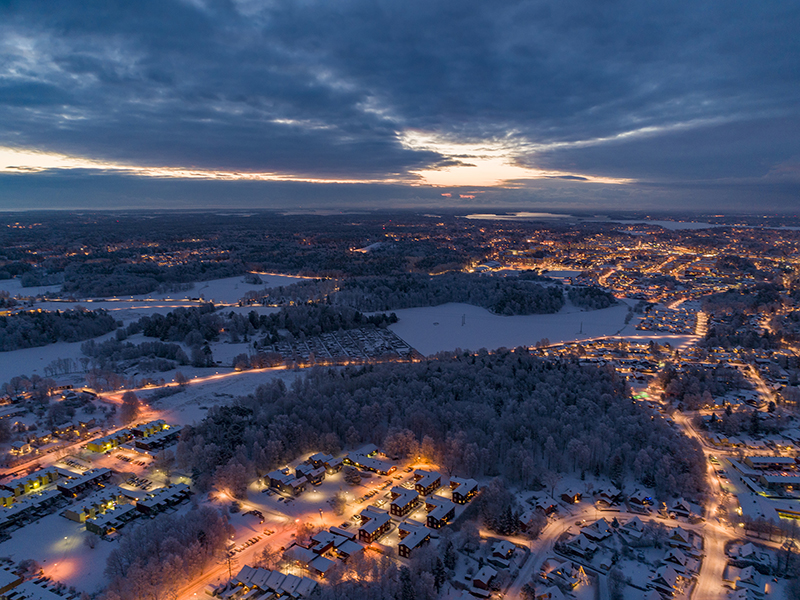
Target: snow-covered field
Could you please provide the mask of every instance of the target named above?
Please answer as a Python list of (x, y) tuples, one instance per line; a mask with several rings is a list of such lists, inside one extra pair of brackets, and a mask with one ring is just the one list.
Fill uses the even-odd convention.
[[(256, 273), (261, 279), (263, 283), (257, 284), (244, 283), (244, 276), (238, 276), (194, 283), (191, 289), (183, 291), (145, 294), (119, 297), (119, 300), (165, 300), (176, 301), (202, 297), (203, 299), (217, 303), (236, 303), (246, 292), (289, 285), (308, 279), (304, 277), (278, 274)], [(47, 293), (57, 293), (60, 289), (61, 285), (31, 287), (23, 288), (19, 278), (0, 280), (0, 291), (7, 291), (12, 296), (34, 296)], [(102, 302), (92, 304), (86, 308), (97, 308), (102, 307)], [(64, 303), (58, 303), (63, 310)]]
[(0, 280), (0, 291), (7, 291), (11, 297), (20, 296), (34, 296), (47, 293), (56, 293), (60, 289), (61, 285), (45, 286), (40, 286), (23, 288), (21, 282), (21, 278), (14, 278), (12, 279)]
[[(460, 348), (464, 350), (493, 349), (503, 347), (512, 348), (522, 345), (532, 345), (546, 337), (552, 343), (611, 335), (625, 328), (624, 320), (627, 313), (627, 304), (621, 304), (602, 310), (582, 312), (572, 307), (555, 314), (514, 316), (500, 316), (482, 308), (460, 303), (448, 303), (441, 306), (396, 310), (399, 322), (389, 327), (398, 335), (424, 355)], [(625, 331), (633, 332), (633, 321)]]
[(117, 547), (117, 543), (98, 539), (95, 548), (89, 548), (84, 540), (91, 534), (85, 530), (84, 525), (68, 519), (57, 512), (43, 518), (12, 533), (10, 539), (0, 543), (0, 555), (9, 557), (15, 561), (32, 558), (41, 564), (45, 573), (54, 580), (90, 593), (99, 592), (107, 584), (103, 572), (107, 558), (111, 551)]

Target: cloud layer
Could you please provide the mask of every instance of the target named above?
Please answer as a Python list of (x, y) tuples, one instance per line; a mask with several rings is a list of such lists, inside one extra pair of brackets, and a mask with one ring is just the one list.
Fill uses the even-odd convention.
[[(702, 197), (713, 207), (728, 199), (760, 199), (769, 207), (791, 209), (800, 187), (800, 35), (800, 9), (795, 1), (753, 2), (527, 1), (496, 3), (469, 1), (188, 0), (88, 1), (77, 4), (24, 0), (0, 6), (0, 148), (35, 151), (73, 157), (75, 168), (123, 169), (130, 174), (185, 178), (186, 172), (314, 181), (373, 182), (376, 199), (391, 203), (402, 186), (483, 186), (487, 200), (516, 202), (546, 198), (587, 204), (651, 202)], [(40, 190), (47, 173), (0, 175), (0, 194), (7, 189), (6, 202), (18, 202), (27, 187)], [(6, 159), (0, 171), (29, 170), (37, 165)]]

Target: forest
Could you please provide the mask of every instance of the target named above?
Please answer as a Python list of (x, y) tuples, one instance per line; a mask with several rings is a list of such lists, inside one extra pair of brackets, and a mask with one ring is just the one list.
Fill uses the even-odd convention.
[(529, 278), (499, 277), (462, 273), (449, 273), (436, 276), (414, 273), (391, 276), (346, 278), (339, 281), (304, 282), (281, 288), (266, 290), (259, 294), (251, 294), (249, 298), (272, 304), (323, 300), (336, 307), (346, 307), (367, 312), (384, 311), (438, 305), (450, 302), (460, 302), (482, 307), (503, 315), (556, 313), (564, 306), (563, 292), (559, 284), (540, 285)]
[(187, 428), (175, 452), (181, 468), (191, 469), (201, 489), (216, 485), (241, 491), (247, 482), (306, 451), (338, 452), (365, 442), (388, 445), (399, 455), (419, 451), (440, 464), (448, 473), (471, 477), (500, 476), (513, 485), (537, 489), (555, 473), (587, 471), (622, 483), (627, 477), (656, 488), (659, 498), (677, 494), (699, 497), (704, 474), (702, 453), (695, 442), (676, 433), (663, 419), (654, 419), (629, 399), (624, 382), (611, 370), (579, 366), (576, 362), (538, 359), (521, 350), (444, 356), (417, 364), (386, 364), (338, 369), (315, 368), (287, 388), (280, 380), (263, 386), (230, 406), (212, 408), (204, 422)]
[(146, 598), (158, 598), (175, 597), (180, 588), (199, 575), (220, 556), (234, 530), (223, 516), (213, 508), (195, 508), (182, 515), (160, 515), (156, 519), (128, 529), (116, 548), (108, 556), (105, 571), (110, 583), (103, 595), (104, 600), (138, 600)]
[(141, 359), (162, 359), (148, 361), (153, 364), (142, 365), (142, 370), (159, 371), (165, 371), (173, 369), (176, 365), (188, 365), (190, 360), (180, 345), (172, 343), (165, 343), (160, 341), (146, 342), (135, 344), (114, 339), (110, 339), (99, 343), (94, 340), (85, 341), (81, 346), (82, 353), (88, 357), (92, 358), (96, 367), (116, 371), (122, 371), (134, 361), (141, 363)]
[(697, 365), (686, 365), (683, 370), (678, 370), (668, 364), (657, 376), (658, 383), (663, 387), (666, 399), (681, 403), (686, 410), (697, 410), (704, 406), (714, 406), (713, 398), (723, 396), (732, 391), (753, 388), (750, 383), (738, 369), (721, 365), (713, 368), (708, 368)]
[(617, 303), (617, 301), (612, 293), (599, 287), (591, 286), (569, 286), (568, 299), (575, 305), (588, 310), (595, 310), (607, 308)]
[(0, 317), (0, 351), (11, 351), (24, 348), (37, 347), (58, 342), (76, 342), (100, 336), (117, 328), (118, 324), (105, 310), (92, 311), (77, 309), (51, 312), (45, 311), (30, 311), (14, 313), (8, 316)]

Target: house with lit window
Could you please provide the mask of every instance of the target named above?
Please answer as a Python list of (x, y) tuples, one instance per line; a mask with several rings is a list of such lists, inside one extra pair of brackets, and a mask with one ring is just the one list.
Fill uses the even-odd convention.
[(324, 480), (327, 472), (324, 466), (315, 467), (310, 464), (302, 464), (297, 467), (295, 473), (297, 479), (304, 477), (308, 483), (316, 486), (321, 484)]
[(421, 495), (426, 496), (436, 491), (441, 485), (441, 474), (437, 472), (432, 472), (420, 469), (419, 469), (414, 472), (413, 476), (415, 483), (415, 490)]
[(464, 504), (470, 501), (478, 492), (478, 483), (473, 479), (465, 479), (457, 477), (450, 477), (450, 487), (452, 491), (452, 498), (455, 503), (460, 504)]
[(456, 505), (451, 501), (440, 496), (431, 496), (425, 499), (426, 509), (428, 511), (427, 520), (427, 527), (434, 529), (438, 529), (444, 526), (454, 518)]
[(269, 484), (269, 486), (284, 494), (292, 496), (300, 495), (305, 489), (307, 482), (306, 477), (297, 477), (291, 473), (287, 467), (283, 469), (271, 472), (264, 478)]
[(369, 507), (361, 512), (361, 525), (358, 531), (359, 540), (366, 543), (371, 543), (388, 531), (391, 526), (391, 518), (388, 512), (375, 507)]
[(430, 531), (424, 526), (406, 522), (397, 527), (400, 539), (398, 546), (398, 555), (404, 558), (410, 558), (415, 549), (419, 548), (430, 540)]
[(26, 476), (14, 479), (4, 484), (0, 484), (0, 489), (10, 492), (17, 497), (25, 495), (42, 489), (60, 477), (59, 470), (52, 467), (38, 470)]
[(87, 471), (81, 475), (71, 478), (65, 478), (59, 481), (57, 485), (58, 490), (64, 495), (70, 497), (75, 497), (79, 493), (90, 487), (97, 487), (102, 486), (104, 482), (111, 478), (113, 472), (107, 468), (100, 468)]
[(391, 487), (390, 513), (395, 516), (402, 517), (410, 513), (415, 507), (419, 505), (419, 492), (415, 489), (407, 489), (399, 486)]
[(86, 445), (87, 449), (93, 452), (100, 453), (105, 453), (112, 450), (133, 439), (133, 433), (128, 429), (122, 429), (106, 436), (89, 441)]
[(360, 469), (374, 472), (386, 476), (396, 471), (397, 466), (388, 461), (375, 458), (378, 449), (374, 445), (370, 444), (346, 455), (343, 460), (344, 464), (356, 467)]

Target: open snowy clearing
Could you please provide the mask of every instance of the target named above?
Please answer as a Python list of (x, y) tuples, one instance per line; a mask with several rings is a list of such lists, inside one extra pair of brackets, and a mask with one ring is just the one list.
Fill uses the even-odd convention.
[(21, 279), (17, 277), (12, 279), (0, 280), (0, 291), (7, 291), (11, 297), (22, 296), (34, 296), (49, 293), (57, 293), (61, 287), (60, 285), (25, 287), (22, 286)]
[[(115, 297), (116, 300), (167, 300), (172, 301), (189, 300), (193, 298), (200, 298), (217, 303), (235, 303), (248, 292), (294, 284), (311, 278), (298, 276), (262, 273), (254, 273), (261, 278), (262, 283), (256, 284), (245, 283), (243, 275), (207, 281), (194, 282), (191, 289), (175, 292), (155, 292), (148, 294)], [(61, 285), (47, 286), (22, 287), (20, 277), (6, 280), (0, 280), (0, 291), (7, 291), (12, 297), (19, 296), (35, 296), (48, 293), (58, 293)], [(99, 308), (94, 305), (90, 308)]]
[(502, 347), (513, 348), (523, 345), (533, 345), (544, 338), (549, 339), (551, 343), (587, 339), (615, 334), (621, 330), (631, 333), (635, 331), (633, 321), (626, 327), (624, 320), (627, 313), (627, 304), (622, 303), (606, 309), (584, 312), (578, 310), (571, 306), (555, 314), (511, 316), (499, 316), (483, 308), (461, 303), (449, 303), (440, 306), (397, 310), (398, 322), (389, 328), (425, 356), (442, 351), (449, 351), (459, 348), (464, 350), (493, 349)]
[(45, 573), (54, 580), (90, 593), (99, 592), (107, 583), (103, 571), (108, 556), (118, 543), (97, 539), (95, 548), (89, 548), (84, 539), (93, 534), (86, 531), (84, 525), (68, 519), (56, 512), (22, 528), (12, 533), (10, 539), (0, 543), (0, 555), (10, 557), (16, 561), (32, 558), (42, 566)]

